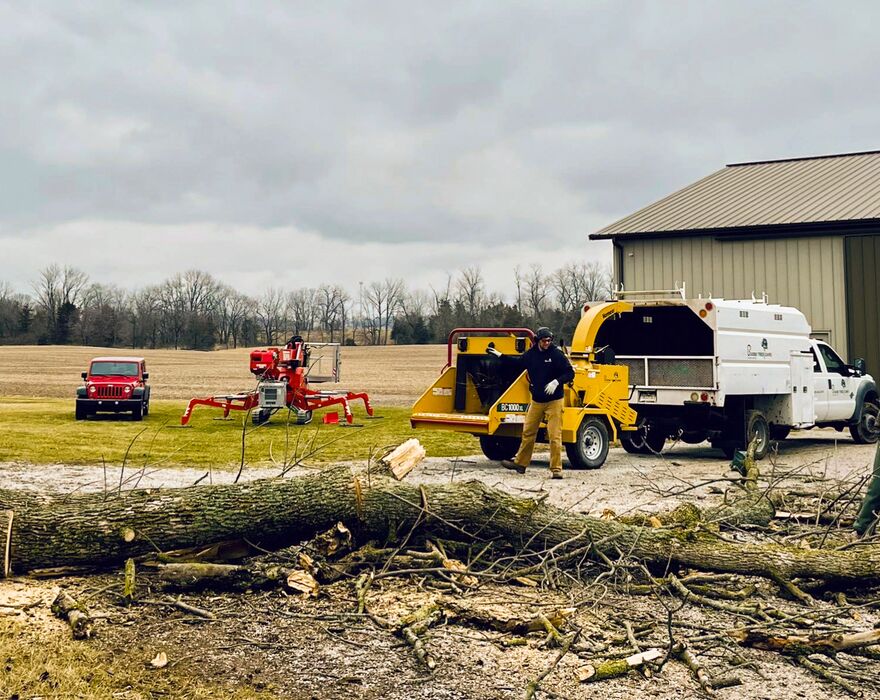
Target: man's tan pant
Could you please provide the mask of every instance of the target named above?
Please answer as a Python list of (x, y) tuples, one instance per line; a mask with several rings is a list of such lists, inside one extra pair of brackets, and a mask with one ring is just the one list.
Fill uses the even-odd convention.
[(514, 460), (517, 464), (526, 467), (530, 464), (538, 430), (542, 421), (547, 420), (547, 432), (550, 449), (550, 470), (554, 472), (562, 470), (561, 452), (562, 448), (561, 428), (563, 404), (563, 398), (543, 403), (532, 401), (527, 412), (523, 428), (521, 445)]

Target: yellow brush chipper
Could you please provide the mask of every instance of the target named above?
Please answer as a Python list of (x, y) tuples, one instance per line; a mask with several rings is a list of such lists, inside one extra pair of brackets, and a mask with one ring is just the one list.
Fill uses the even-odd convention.
[[(447, 363), (436, 382), (418, 399), (412, 410), (411, 425), (415, 428), (438, 429), (469, 433), (478, 437), (483, 454), (491, 460), (511, 459), (517, 452), (530, 399), (527, 372), (520, 373), (486, 352), (490, 345), (504, 355), (521, 356), (535, 342), (532, 330), (519, 328), (457, 328), (449, 334)], [(575, 371), (574, 380), (565, 387), (562, 426), (562, 438), (569, 461), (574, 468), (597, 469), (605, 462), (610, 443), (617, 440), (620, 432), (636, 430), (637, 413), (628, 404), (630, 388), (627, 366), (616, 365), (610, 350), (593, 347), (596, 335), (603, 322), (611, 316), (632, 310), (632, 304), (625, 302), (615, 302), (588, 308), (576, 329), (567, 355)], [(545, 426), (538, 432), (538, 442), (547, 442)]]

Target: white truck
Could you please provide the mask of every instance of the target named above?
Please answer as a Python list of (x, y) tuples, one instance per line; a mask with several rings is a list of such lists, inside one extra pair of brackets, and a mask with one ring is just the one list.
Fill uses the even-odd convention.
[(856, 444), (877, 442), (880, 401), (875, 383), (860, 358), (847, 365), (827, 343), (811, 338), (811, 328), (804, 315), (795, 308), (769, 304), (765, 300), (685, 299), (683, 289), (676, 292), (618, 292), (618, 299), (632, 303), (632, 311), (613, 315), (603, 323), (596, 337), (594, 352), (605, 354), (604, 360), (629, 367), (630, 405), (639, 414), (638, 431), (621, 433), (622, 446), (631, 453), (659, 453), (668, 437), (695, 444), (708, 439), (728, 457), (755, 438), (758, 459), (766, 455), (772, 440), (783, 440), (790, 431), (818, 427), (848, 428)]

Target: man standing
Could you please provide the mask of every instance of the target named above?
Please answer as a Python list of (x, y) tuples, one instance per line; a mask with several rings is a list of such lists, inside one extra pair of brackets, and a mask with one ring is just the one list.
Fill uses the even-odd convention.
[(854, 526), (854, 531), (857, 537), (863, 537), (874, 534), (880, 517), (880, 446), (879, 444), (873, 462), (872, 478), (868, 490), (862, 501)]
[(548, 327), (541, 327), (536, 332), (536, 344), (519, 357), (505, 356), (492, 346), (486, 351), (496, 356), (504, 363), (514, 363), (522, 370), (527, 370), (531, 399), (522, 432), (521, 444), (514, 461), (502, 460), (503, 467), (524, 474), (531, 460), (538, 429), (542, 421), (546, 420), (548, 439), (550, 446), (550, 470), (553, 479), (562, 479), (562, 418), (564, 385), (574, 379), (574, 371), (566, 356), (553, 342), (553, 334)]

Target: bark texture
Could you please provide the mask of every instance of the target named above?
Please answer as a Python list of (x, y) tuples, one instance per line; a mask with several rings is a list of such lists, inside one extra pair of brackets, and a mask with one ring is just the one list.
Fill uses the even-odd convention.
[[(880, 548), (870, 547), (855, 551), (807, 550), (771, 545), (728, 543), (700, 524), (685, 528), (646, 528), (565, 511), (546, 503), (514, 497), (476, 481), (420, 486), (344, 467), (335, 467), (310, 476), (260, 480), (237, 485), (206, 485), (180, 489), (131, 491), (116, 495), (78, 494), (56, 499), (18, 491), (0, 490), (0, 508), (15, 511), (11, 535), (11, 566), (15, 574), (46, 567), (89, 565), (116, 565), (144, 553), (201, 546), (222, 540), (244, 538), (266, 548), (308, 539), (342, 521), (360, 541), (406, 530), (418, 521), (424, 530), (458, 539), (500, 539), (513, 545), (540, 549), (564, 543), (573, 547), (595, 542), (598, 549), (614, 555), (618, 549), (654, 565), (678, 564), (699, 569), (773, 576), (860, 580), (880, 579)], [(758, 508), (764, 517), (770, 501), (753, 495), (726, 516), (739, 523), (739, 514)]]

